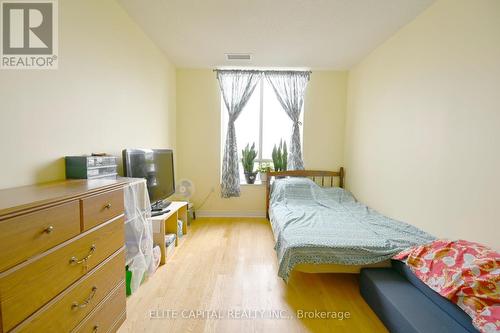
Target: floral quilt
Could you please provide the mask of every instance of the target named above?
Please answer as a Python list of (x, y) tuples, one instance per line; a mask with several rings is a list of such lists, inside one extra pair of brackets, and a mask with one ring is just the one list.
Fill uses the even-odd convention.
[(456, 241), (442, 240), (437, 240), (427, 244), (413, 247), (398, 254), (393, 258), (405, 262), (420, 280), (444, 297), (455, 303), (471, 317), (473, 324), (479, 331), (489, 333), (500, 333), (500, 253), (480, 244), (461, 240)]

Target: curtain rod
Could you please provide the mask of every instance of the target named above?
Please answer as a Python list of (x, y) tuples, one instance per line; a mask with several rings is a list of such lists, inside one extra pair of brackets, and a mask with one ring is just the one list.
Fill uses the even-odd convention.
[(223, 71), (230, 72), (252, 72), (259, 73), (264, 72), (260, 70), (244, 69), (213, 69), (213, 72)]
[(246, 72), (265, 73), (307, 73), (311, 74), (313, 72), (310, 70), (261, 70), (241, 69), (213, 69), (213, 72), (224, 71), (231, 72)]

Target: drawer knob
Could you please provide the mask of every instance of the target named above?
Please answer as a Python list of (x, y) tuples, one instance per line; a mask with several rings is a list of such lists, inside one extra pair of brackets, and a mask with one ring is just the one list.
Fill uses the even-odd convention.
[(71, 257), (70, 262), (70, 264), (81, 264), (86, 262), (92, 255), (95, 251), (96, 249), (96, 247), (94, 243), (91, 247), (87, 256), (81, 259), (79, 259), (76, 257), (75, 256)]
[(94, 333), (97, 332), (98, 332), (99, 328), (99, 325), (94, 325), (93, 330)]
[(84, 308), (89, 304), (95, 295), (97, 290), (97, 286), (93, 286), (90, 294), (82, 303), (74, 302), (72, 304), (72, 310), (74, 310)]
[(54, 228), (51, 224), (50, 226), (49, 226), (46, 228), (44, 230), (45, 233), (49, 234), (53, 232)]
[(111, 203), (107, 203), (104, 207), (104, 209), (111, 209), (112, 205)]

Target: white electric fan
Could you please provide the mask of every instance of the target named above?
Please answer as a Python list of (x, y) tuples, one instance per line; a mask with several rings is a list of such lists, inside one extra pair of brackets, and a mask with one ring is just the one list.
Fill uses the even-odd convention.
[(177, 195), (183, 198), (187, 201), (189, 202), (189, 200), (193, 195), (195, 191), (195, 189), (194, 185), (192, 181), (188, 179), (180, 179), (176, 185), (176, 195)]

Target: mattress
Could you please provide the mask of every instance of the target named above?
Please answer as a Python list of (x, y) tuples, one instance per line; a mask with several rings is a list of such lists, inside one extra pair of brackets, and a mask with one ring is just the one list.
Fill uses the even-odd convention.
[(375, 269), (362, 269), (360, 276), (360, 291), (362, 296), (381, 320), (390, 332), (399, 333), (459, 333), (478, 332), (467, 330), (453, 317), (444, 311), (400, 274), (391, 268), (377, 268)]
[(377, 263), (388, 259), (404, 249), (432, 241), (434, 237), (411, 225), (388, 218), (356, 201), (350, 193), (340, 188), (323, 188), (307, 178), (287, 178), (276, 180), (272, 186), (271, 191), (269, 215), (276, 243), (275, 248), (277, 253), (279, 266), (278, 275), (286, 281), (290, 273), (297, 264), (323, 264), (364, 265)]
[(470, 316), (465, 313), (462, 309), (430, 288), (414, 274), (408, 265), (398, 260), (392, 260), (392, 267), (402, 276), (421, 292), (430, 300), (455, 320), (469, 332), (477, 332), (477, 331), (472, 324), (472, 320)]

